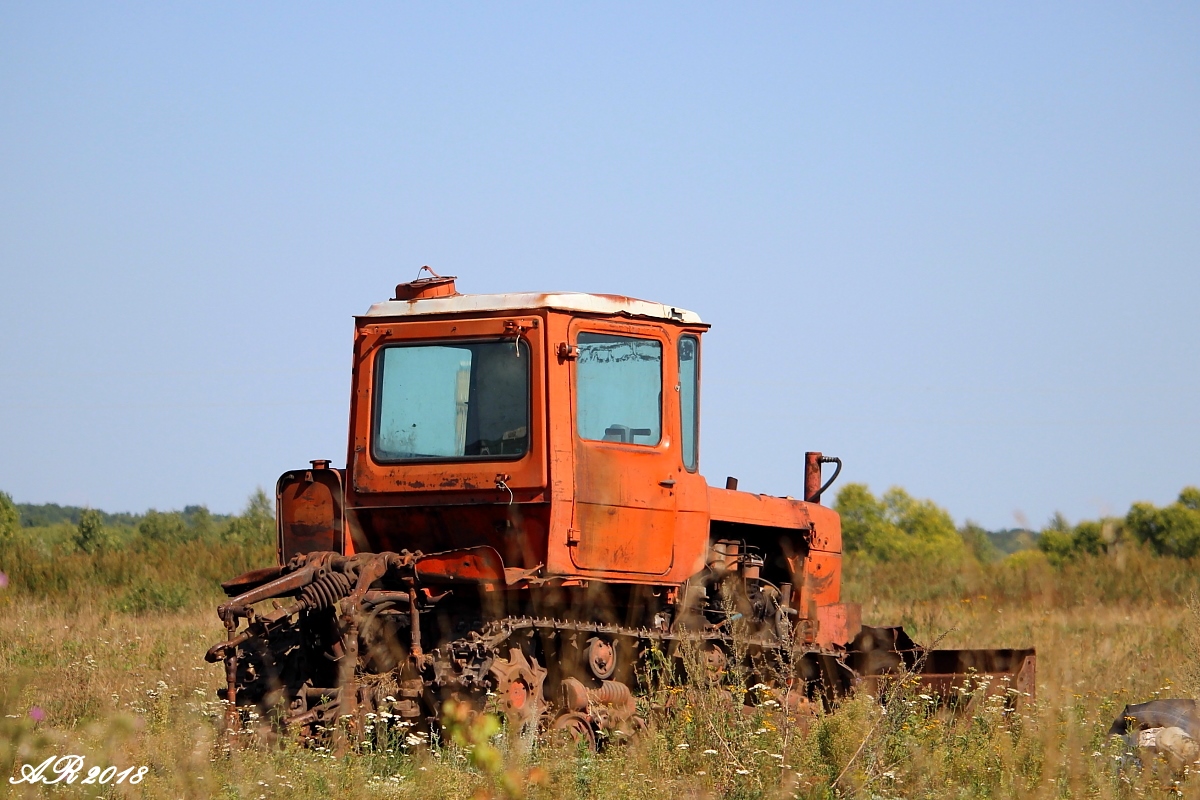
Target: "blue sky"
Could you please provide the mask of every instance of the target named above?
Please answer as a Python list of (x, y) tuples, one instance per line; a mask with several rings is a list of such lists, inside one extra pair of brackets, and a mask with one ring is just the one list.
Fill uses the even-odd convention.
[(461, 292), (573, 290), (626, 294), (694, 309), (715, 326), (705, 341), (701, 469), (715, 485), (736, 474), (745, 490), (799, 495), (805, 449), (843, 457), (844, 479), (905, 488), (993, 528), (1124, 512), (1132, 500), (1171, 501), (1183, 485), (1200, 483), (1200, 8), (1193, 4), (569, 4), (63, 4), (0, 3), (0, 487), (20, 501), (86, 504), (117, 511), (206, 503), (215, 511), (235, 511), (255, 487), (314, 457), (344, 463), (352, 319), (425, 264), (458, 276)]

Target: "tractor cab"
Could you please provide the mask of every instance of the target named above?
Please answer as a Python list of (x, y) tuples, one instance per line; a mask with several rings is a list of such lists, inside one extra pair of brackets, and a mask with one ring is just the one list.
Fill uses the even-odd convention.
[(397, 286), (395, 295), (356, 318), (347, 469), (330, 470), (326, 461), (286, 473), (279, 482), (281, 563), (302, 551), (333, 550), (343, 553), (418, 550), (429, 553), (487, 545), (501, 554), (506, 568), (656, 582), (679, 573), (681, 581), (702, 566), (708, 531), (707, 487), (699, 472), (700, 339), (707, 327), (694, 312), (625, 297), (574, 293), (460, 295), (453, 277), (431, 276)]

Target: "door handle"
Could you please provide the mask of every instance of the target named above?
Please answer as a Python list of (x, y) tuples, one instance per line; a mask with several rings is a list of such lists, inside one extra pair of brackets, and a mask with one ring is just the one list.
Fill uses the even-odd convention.
[(676, 481), (672, 478), (668, 478), (659, 482), (659, 485), (668, 488), (674, 487)]

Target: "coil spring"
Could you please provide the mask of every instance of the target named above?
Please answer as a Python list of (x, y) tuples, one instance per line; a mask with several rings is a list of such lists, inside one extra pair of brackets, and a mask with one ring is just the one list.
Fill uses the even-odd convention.
[(589, 692), (590, 699), (595, 703), (617, 707), (633, 707), (635, 702), (630, 689), (627, 685), (617, 681), (605, 680), (599, 689), (594, 689)]
[(326, 609), (350, 593), (351, 589), (351, 582), (348, 576), (340, 572), (330, 572), (318, 578), (310, 584), (301, 589), (300, 596), (306, 603), (309, 609), (314, 611)]
[(603, 724), (606, 728), (609, 724), (617, 724), (621, 721), (633, 716), (636, 712), (636, 703), (628, 686), (617, 681), (605, 680), (599, 689), (589, 690), (588, 695), (591, 704), (606, 707), (612, 711), (608, 714), (602, 714), (600, 718), (608, 720)]

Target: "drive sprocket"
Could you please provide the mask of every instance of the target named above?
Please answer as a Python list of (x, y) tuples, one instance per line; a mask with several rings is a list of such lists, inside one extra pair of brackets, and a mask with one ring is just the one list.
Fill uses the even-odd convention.
[(543, 686), (547, 672), (536, 660), (530, 660), (518, 647), (511, 647), (507, 659), (495, 658), (489, 670), (494, 683), (498, 710), (504, 715), (511, 729), (524, 733), (537, 726), (543, 707)]

